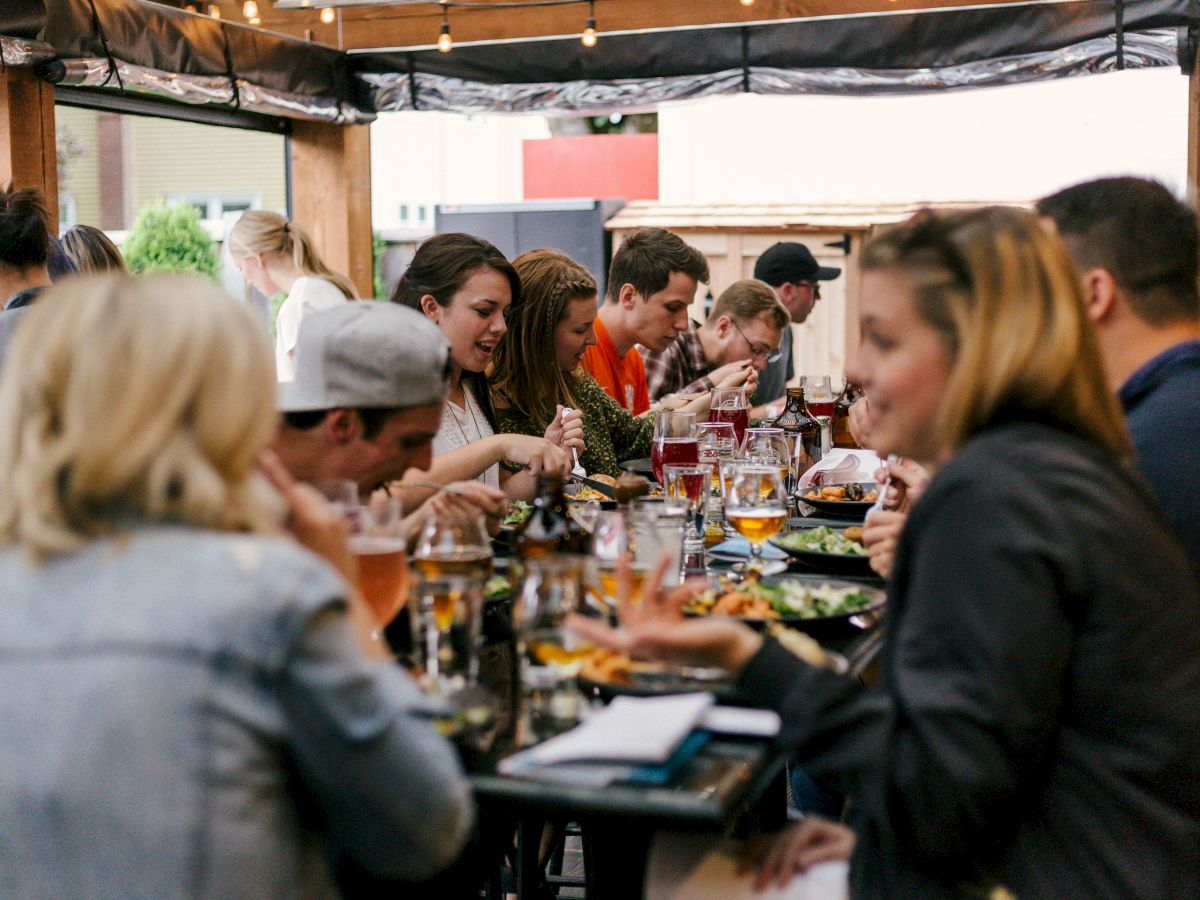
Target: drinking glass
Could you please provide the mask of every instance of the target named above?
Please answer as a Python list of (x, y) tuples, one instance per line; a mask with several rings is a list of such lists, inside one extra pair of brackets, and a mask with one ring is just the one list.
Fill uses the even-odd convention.
[(664, 484), (662, 468), (667, 464), (696, 464), (699, 460), (695, 413), (660, 410), (655, 414), (651, 461), (652, 467), (659, 484)]
[(446, 517), (429, 516), (418, 538), (413, 563), (419, 575), (420, 618), (427, 674), (435, 683), (445, 684), (463, 676), (468, 684), (474, 684), (478, 674), (478, 654), (481, 635), (483, 592), (493, 566), (491, 546), (480, 516), (462, 513)]
[(712, 466), (714, 491), (719, 493), (718, 475), (721, 461), (738, 456), (739, 444), (733, 424), (729, 422), (705, 422), (697, 424), (698, 448), (698, 461)]
[(736, 442), (740, 445), (749, 424), (749, 405), (744, 387), (726, 387), (713, 389), (709, 415), (709, 423), (726, 422), (734, 425)]
[(664, 587), (678, 585), (683, 567), (683, 546), (685, 518), (681, 512), (671, 510), (664, 501), (658, 501), (647, 498), (637, 498), (631, 505), (628, 523), (632, 531), (632, 545), (634, 566), (643, 568), (648, 572), (654, 571), (664, 555), (669, 557), (670, 563), (662, 581)]
[(686, 551), (703, 553), (703, 549), (707, 512), (707, 501), (712, 489), (712, 474), (713, 468), (711, 464), (699, 464), (692, 466), (682, 466), (670, 465), (663, 467), (666, 478), (665, 501), (678, 503), (685, 517), (686, 527), (684, 542)]
[(742, 456), (759, 464), (776, 467), (779, 471), (785, 487), (789, 486), (792, 474), (791, 461), (791, 454), (785, 432), (781, 428), (772, 427), (749, 428), (742, 446)]
[(822, 453), (828, 453), (832, 443), (832, 424), (836, 409), (837, 397), (832, 393), (830, 376), (826, 375), (815, 376), (807, 375), (800, 378), (800, 385), (803, 389), (806, 408), (809, 414), (817, 421), (821, 428)]
[(356, 559), (359, 590), (375, 618), (377, 630), (386, 627), (402, 609), (408, 597), (409, 587), (409, 574), (407, 558), (407, 541), (403, 521), (403, 510), (400, 500), (380, 492), (370, 497), (366, 503), (358, 503), (355, 490), (355, 504), (345, 509), (346, 517), (350, 525), (349, 548)]
[(630, 603), (634, 605), (640, 604), (645, 581), (649, 573), (648, 567), (633, 562), (633, 541), (631, 531), (623, 512), (615, 511), (604, 511), (599, 514), (593, 532), (592, 549), (595, 577), (599, 596), (613, 610), (617, 610), (618, 590), (618, 563), (623, 560), (630, 563), (631, 590)]
[(787, 495), (777, 466), (747, 465), (735, 468), (731, 484), (726, 496), (725, 516), (728, 523), (750, 543), (750, 561), (747, 568), (763, 570), (762, 543), (781, 530), (786, 521)]

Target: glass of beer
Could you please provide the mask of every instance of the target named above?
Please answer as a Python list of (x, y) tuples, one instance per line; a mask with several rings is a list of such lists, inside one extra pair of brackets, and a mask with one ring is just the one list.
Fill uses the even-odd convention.
[(774, 466), (778, 469), (783, 480), (785, 488), (789, 487), (792, 473), (790, 448), (784, 430), (774, 427), (748, 428), (742, 447), (742, 456), (758, 464)]
[(787, 496), (778, 466), (768, 465), (744, 465), (733, 469), (731, 485), (726, 493), (725, 520), (748, 541), (750, 548), (749, 568), (763, 570), (762, 544), (768, 539), (780, 531), (786, 522)]
[(709, 419), (711, 423), (726, 422), (732, 424), (735, 430), (735, 437), (738, 444), (742, 442), (749, 423), (749, 404), (744, 387), (715, 388), (712, 392)]
[(364, 503), (344, 503), (342, 511), (350, 526), (349, 547), (356, 560), (359, 590), (375, 618), (376, 630), (375, 636), (395, 618), (407, 600), (409, 588), (409, 574), (407, 558), (407, 543), (403, 523), (403, 510), (399, 500), (381, 492), (372, 496)]
[(637, 606), (641, 602), (644, 585), (649, 573), (649, 567), (634, 562), (632, 534), (624, 513), (617, 511), (605, 511), (600, 513), (593, 531), (592, 550), (592, 570), (595, 575), (593, 583), (598, 589), (597, 593), (604, 603), (618, 613), (619, 584), (618, 565), (623, 560), (629, 563), (630, 575), (630, 605)]
[(480, 516), (462, 515), (445, 517), (429, 516), (417, 540), (413, 561), (419, 577), (420, 619), (427, 675), (437, 683), (462, 676), (473, 685), (478, 675), (478, 653), (481, 634), (483, 593), (493, 566), (492, 549)]
[(584, 558), (577, 555), (552, 554), (526, 560), (522, 579), (514, 597), (513, 609), (515, 629), (527, 664), (552, 668), (561, 682), (575, 674), (584, 658), (594, 650), (594, 645), (567, 627), (567, 619), (574, 613), (590, 614), (583, 589)]

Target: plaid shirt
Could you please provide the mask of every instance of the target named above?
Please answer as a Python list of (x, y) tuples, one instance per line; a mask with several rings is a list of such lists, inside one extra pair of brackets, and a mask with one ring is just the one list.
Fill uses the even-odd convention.
[(711, 391), (714, 386), (708, 375), (711, 368), (703, 349), (699, 336), (700, 324), (691, 319), (688, 329), (680, 334), (664, 352), (653, 352), (638, 344), (637, 348), (644, 362), (650, 399), (655, 402), (667, 395), (677, 393), (697, 393)]

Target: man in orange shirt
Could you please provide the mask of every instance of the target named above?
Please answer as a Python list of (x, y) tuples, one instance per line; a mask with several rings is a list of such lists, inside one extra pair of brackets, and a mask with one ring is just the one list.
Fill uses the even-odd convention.
[(581, 363), (604, 390), (633, 415), (639, 415), (650, 408), (644, 363), (633, 347), (639, 343), (659, 353), (671, 345), (679, 334), (688, 328), (688, 309), (694, 298), (698, 283), (709, 281), (708, 263), (702, 253), (665, 229), (647, 228), (635, 232), (626, 238), (615, 254), (610, 267), (605, 301), (595, 321), (597, 343), (586, 351)]

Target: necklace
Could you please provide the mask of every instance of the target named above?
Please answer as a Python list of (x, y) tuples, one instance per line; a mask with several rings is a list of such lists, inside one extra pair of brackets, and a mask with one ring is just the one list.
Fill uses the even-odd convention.
[[(473, 395), (469, 387), (464, 383), (463, 388), (464, 409), (470, 417), (477, 440), (483, 436), (475, 415), (473, 405)], [(453, 402), (448, 400), (448, 404), (452, 407), (449, 412), (464, 440), (464, 446), (469, 444), (471, 440), (453, 407)]]

